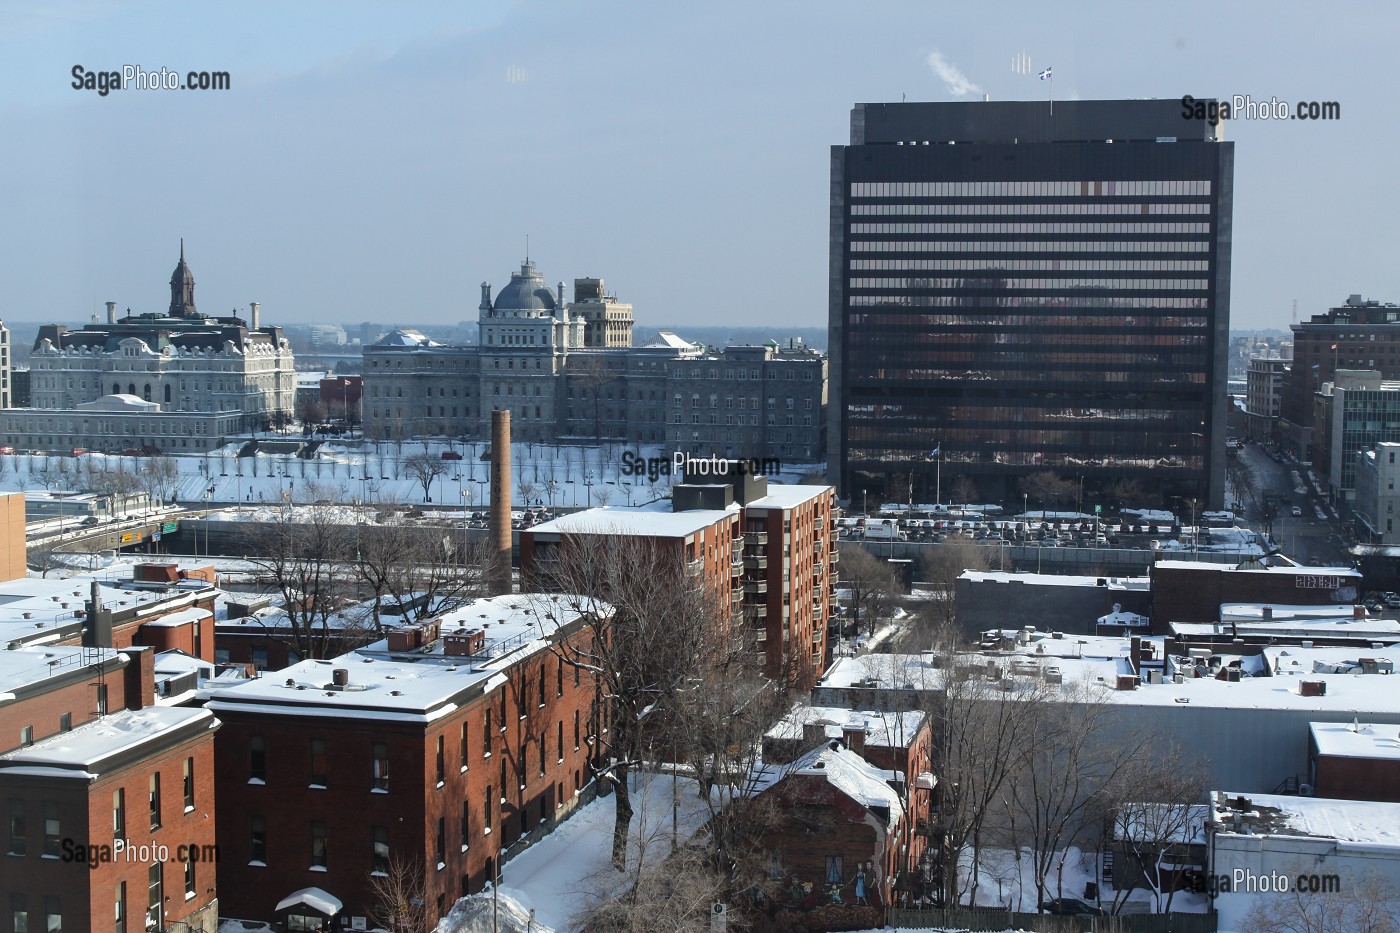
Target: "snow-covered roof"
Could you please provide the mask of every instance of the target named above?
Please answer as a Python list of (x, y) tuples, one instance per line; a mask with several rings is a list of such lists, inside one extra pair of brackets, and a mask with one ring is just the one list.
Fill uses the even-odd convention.
[(308, 887), (296, 891), (279, 901), (274, 911), (279, 912), (295, 906), (307, 906), (320, 913), (329, 916), (337, 915), (344, 909), (343, 904), (339, 899), (318, 887)]
[(667, 330), (661, 330), (654, 339), (644, 345), (644, 348), (653, 349), (663, 348), (681, 350), (695, 350), (696, 345)]
[(1356, 619), (1356, 611), (1352, 605), (1284, 605), (1264, 603), (1223, 603), (1220, 608), (1221, 620), (1225, 622), (1234, 621), (1262, 622), (1267, 621), (1279, 622), (1290, 621), (1311, 622), (1324, 621), (1335, 622)]
[(790, 509), (819, 497), (833, 488), (821, 485), (781, 484), (769, 482), (767, 495), (746, 504), (744, 508), (761, 510), (774, 509)]
[(526, 533), (538, 534), (607, 534), (683, 538), (737, 516), (740, 511), (740, 505), (732, 504), (725, 509), (700, 509), (675, 512), (669, 499), (638, 506), (601, 506), (566, 515), (535, 526)]
[(813, 749), (787, 765), (762, 764), (760, 769), (753, 793), (761, 793), (775, 786), (791, 775), (815, 776), (825, 779), (831, 786), (863, 806), (869, 808), (888, 808), (888, 823), (892, 827), (903, 818), (903, 806), (898, 794), (885, 779), (888, 773), (871, 765), (859, 755), (836, 742), (830, 742)]
[(846, 729), (862, 729), (866, 735), (865, 742), (867, 746), (898, 748), (907, 747), (918, 734), (926, 715), (921, 711), (890, 712), (872, 711), (857, 711), (836, 707), (801, 705), (792, 710), (766, 733), (765, 737), (780, 740), (802, 740), (805, 725), (822, 725), (826, 739), (840, 739)]
[(85, 607), (93, 580), (100, 582), (100, 595), (105, 607), (121, 612), (134, 609), (138, 617), (147, 617), (189, 606), (200, 599), (208, 599), (217, 590), (204, 580), (190, 579), (164, 585), (133, 582), (130, 576), (116, 577), (105, 574), (80, 573), (69, 576), (29, 577), (0, 582), (0, 644), (16, 641), (31, 643), (46, 643), (60, 640), (81, 629)]
[(0, 649), (0, 693), (0, 705), (5, 701), (5, 694), (12, 695), (32, 686), (41, 684), (59, 674), (72, 670), (80, 670), (101, 662), (114, 662), (124, 658), (118, 651), (108, 648), (90, 649), (74, 646), (23, 646), (18, 648)]
[(1400, 641), (1400, 622), (1381, 619), (1354, 619), (1349, 608), (1345, 614), (1314, 619), (1298, 618), (1269, 621), (1227, 620), (1221, 623), (1172, 623), (1171, 628), (1179, 636), (1192, 636), (1229, 635), (1303, 639), (1328, 639), (1345, 638), (1392, 643)]
[(1314, 722), (1309, 724), (1310, 732), (1319, 755), (1356, 758), (1400, 760), (1400, 728), (1392, 724), (1387, 725), (1353, 722), (1351, 723), (1334, 723)]
[(196, 624), (212, 617), (213, 613), (207, 610), (196, 607), (191, 607), (186, 609), (171, 613), (153, 621), (144, 623), (146, 626), (159, 627), (177, 627), (192, 624)]
[(958, 578), (969, 582), (1014, 583), (1043, 586), (1094, 587), (1100, 586), (1099, 580), (1106, 581), (1103, 585), (1110, 589), (1145, 590), (1150, 589), (1150, 577), (1116, 577), (1067, 575), (964, 570)]
[(0, 772), (15, 773), (10, 769), (50, 769), (51, 775), (90, 778), (101, 773), (108, 761), (114, 757), (128, 755), (147, 745), (157, 745), (174, 735), (217, 729), (218, 721), (206, 709), (151, 706), (135, 711), (126, 710), (108, 715), (0, 756)]
[[(1253, 573), (1296, 576), (1344, 576), (1353, 578), (1353, 582), (1360, 582), (1361, 573), (1350, 567), (1313, 567), (1291, 566), (1257, 567), (1243, 567), (1206, 561), (1178, 560), (1158, 560), (1153, 565), (1153, 569), (1190, 569), (1237, 573)], [(1226, 530), (1215, 528), (1212, 533)]]
[[(516, 594), (476, 600), (438, 619), (443, 636), (459, 630), (484, 629), (485, 645), (478, 654), (466, 656), (445, 655), (442, 639), (410, 651), (390, 651), (385, 639), (329, 660), (308, 659), (247, 683), (213, 693), (207, 707), (221, 713), (247, 712), (261, 714), (430, 722), (449, 714), (467, 693), (492, 689), (504, 670), (521, 658), (543, 649), (565, 627), (582, 617), (578, 607), (587, 607), (592, 613), (611, 613), (610, 605), (581, 596), (553, 594)], [(347, 670), (348, 684), (342, 688), (334, 684), (334, 670)]]
[(1400, 803), (1343, 800), (1311, 797), (1214, 792), (1211, 819), (1216, 823), (1218, 835), (1232, 835), (1233, 803), (1243, 797), (1248, 803), (1248, 809), (1242, 812), (1243, 831), (1253, 836), (1302, 836), (1336, 840), (1341, 843), (1362, 844), (1369, 848), (1400, 849)]

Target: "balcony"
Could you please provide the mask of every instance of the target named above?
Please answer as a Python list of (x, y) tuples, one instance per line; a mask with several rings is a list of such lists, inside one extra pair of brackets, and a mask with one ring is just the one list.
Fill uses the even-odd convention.
[(766, 570), (768, 565), (767, 559), (765, 555), (745, 555), (743, 562), (743, 567), (747, 570), (753, 571)]
[(763, 580), (745, 580), (743, 586), (745, 594), (752, 595), (766, 595), (768, 588), (767, 582)]
[(746, 564), (741, 560), (734, 560), (731, 565), (731, 576), (736, 577), (741, 576)]
[(833, 565), (839, 562), (840, 552), (834, 544), (829, 553), (829, 563)]
[(734, 603), (738, 603), (742, 601), (744, 594), (741, 586), (737, 585), (733, 585), (731, 589), (731, 601)]
[(751, 545), (766, 546), (768, 542), (768, 533), (760, 531), (745, 532), (744, 538), (747, 544)]
[(813, 608), (813, 616), (814, 620), (819, 621), (823, 619), (824, 615), (824, 609), (822, 603), (816, 603)]
[(700, 575), (704, 568), (704, 564), (703, 560), (696, 559), (685, 562), (685, 571), (687, 575), (692, 577)]
[(750, 603), (744, 605), (744, 610), (747, 618), (757, 620), (766, 619), (768, 611), (766, 605), (759, 603)]

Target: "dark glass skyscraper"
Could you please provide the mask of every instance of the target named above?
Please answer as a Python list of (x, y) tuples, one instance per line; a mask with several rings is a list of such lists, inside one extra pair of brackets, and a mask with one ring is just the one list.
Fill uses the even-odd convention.
[(1207, 121), (1186, 118), (1179, 100), (1044, 102), (860, 104), (852, 110), (851, 145), (833, 147), (831, 164), (829, 452), (831, 475), (844, 497), (862, 493), (919, 502), (945, 501), (959, 476), (975, 482), (979, 499), (1021, 504), (1018, 479), (1047, 470), (1084, 487), (1084, 505), (1109, 501), (1122, 480), (1135, 480), (1144, 497), (1172, 506), (1181, 498), (1218, 508), (1223, 497), (1233, 150)]

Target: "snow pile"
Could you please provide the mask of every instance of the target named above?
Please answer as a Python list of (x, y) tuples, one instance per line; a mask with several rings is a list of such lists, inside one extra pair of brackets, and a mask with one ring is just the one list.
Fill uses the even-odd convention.
[(459, 899), (446, 916), (439, 921), (435, 933), (493, 933), (498, 930), (502, 933), (554, 933), (553, 929), (534, 917), (532, 910), (522, 905), (508, 888), (503, 888), (494, 894), (489, 885), (484, 891)]

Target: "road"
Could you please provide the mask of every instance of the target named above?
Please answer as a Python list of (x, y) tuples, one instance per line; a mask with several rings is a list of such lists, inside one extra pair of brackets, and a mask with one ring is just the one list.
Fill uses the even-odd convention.
[[(1295, 463), (1277, 463), (1258, 445), (1247, 445), (1240, 450), (1238, 459), (1244, 479), (1243, 487), (1233, 491), (1233, 500), (1245, 503), (1245, 518), (1242, 523), (1255, 530), (1265, 531), (1266, 501), (1272, 503), (1275, 510), (1271, 536), (1287, 556), (1307, 565), (1314, 559), (1327, 566), (1351, 566), (1354, 562), (1341, 545), (1338, 522), (1334, 519), (1323, 520), (1318, 517), (1318, 509), (1330, 516), (1324, 501), (1306, 480), (1306, 469)], [(1308, 487), (1307, 495), (1301, 497), (1295, 492), (1291, 470), (1297, 470)], [(1302, 507), (1302, 517), (1292, 516), (1290, 509), (1295, 504)]]

